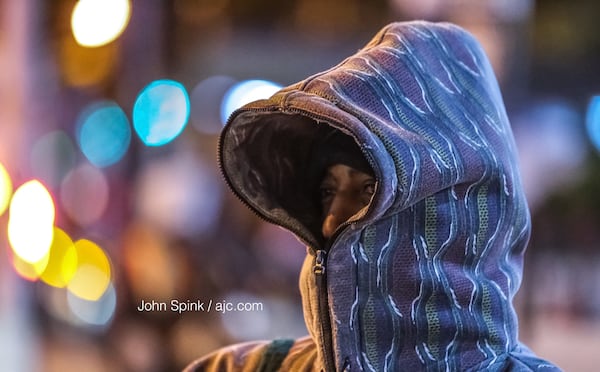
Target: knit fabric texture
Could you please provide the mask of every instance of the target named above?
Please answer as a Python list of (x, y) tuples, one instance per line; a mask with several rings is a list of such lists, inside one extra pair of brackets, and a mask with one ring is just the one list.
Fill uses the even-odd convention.
[[(497, 81), (482, 48), (472, 35), (452, 24), (421, 22), (392, 23), (381, 30), (365, 47), (335, 67), (281, 90), (269, 99), (251, 103), (233, 113), (220, 139), (220, 163), (229, 186), (241, 199), (266, 220), (289, 229), (309, 247), (300, 280), (306, 323), (314, 346), (302, 346), (308, 355), (306, 370), (320, 370), (326, 353), (331, 353), (336, 370), (367, 371), (518, 371), (559, 370), (553, 364), (537, 357), (519, 342), (517, 317), (512, 302), (521, 282), (523, 257), (530, 231), (529, 213), (520, 180), (515, 145)], [(306, 197), (311, 191), (303, 182), (307, 175), (315, 142), (332, 131), (337, 131), (354, 139), (374, 173), (378, 185), (370, 205), (345, 226), (328, 249), (326, 278), (329, 309), (327, 318), (320, 312), (313, 265), (315, 252), (328, 246), (320, 234), (319, 208)], [(331, 321), (332, 349), (325, 345), (321, 323)]]

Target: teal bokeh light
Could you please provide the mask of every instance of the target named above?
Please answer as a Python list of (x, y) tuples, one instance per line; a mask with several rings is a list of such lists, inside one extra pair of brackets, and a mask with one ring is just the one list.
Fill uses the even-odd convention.
[(133, 117), (134, 129), (142, 141), (149, 146), (159, 146), (167, 144), (176, 138), (183, 130), (188, 121), (190, 113), (190, 102), (188, 94), (183, 85), (175, 81), (169, 80), (158, 80), (151, 83), (146, 87), (142, 91), (137, 98), (133, 108)]
[(588, 107), (586, 122), (587, 130), (590, 137), (592, 143), (597, 151), (600, 151), (600, 96), (594, 96), (591, 100)]
[(122, 109), (115, 103), (111, 101), (101, 101), (92, 104), (82, 111), (78, 119), (78, 142), (81, 150), (88, 160), (94, 165), (101, 168), (109, 166), (118, 162), (125, 154), (129, 147), (131, 139), (131, 131), (128, 118)]

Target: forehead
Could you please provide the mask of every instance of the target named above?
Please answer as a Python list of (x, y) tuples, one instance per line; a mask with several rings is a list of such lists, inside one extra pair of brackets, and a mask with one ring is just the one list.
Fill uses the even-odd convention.
[(359, 181), (373, 177), (361, 171), (346, 165), (342, 164), (335, 164), (328, 167), (323, 178), (323, 181), (334, 181), (338, 182), (349, 181), (347, 182), (355, 181)]

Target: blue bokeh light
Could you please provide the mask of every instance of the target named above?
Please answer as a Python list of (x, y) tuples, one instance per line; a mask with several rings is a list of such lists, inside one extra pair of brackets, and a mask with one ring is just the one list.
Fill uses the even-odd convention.
[(94, 165), (101, 168), (115, 164), (124, 156), (129, 147), (131, 139), (131, 131), (128, 118), (122, 109), (115, 103), (111, 101), (101, 101), (92, 104), (82, 111), (78, 119), (78, 142), (81, 150), (88, 160)]
[(231, 87), (224, 96), (221, 106), (221, 120), (224, 125), (233, 111), (246, 104), (256, 100), (269, 98), (269, 97), (282, 88), (282, 86), (270, 81), (264, 80), (247, 80), (238, 83)]
[(590, 137), (592, 143), (596, 149), (596, 150), (600, 151), (600, 96), (593, 96), (588, 107), (586, 123), (588, 134)]
[(183, 85), (173, 80), (158, 80), (151, 83), (143, 89), (137, 98), (133, 108), (133, 117), (134, 129), (142, 141), (149, 146), (159, 146), (167, 144), (176, 138), (184, 129), (188, 121), (190, 113), (190, 101), (189, 96)]
[(67, 301), (69, 308), (79, 321), (80, 325), (90, 327), (97, 327), (101, 329), (107, 328), (111, 323), (115, 313), (117, 302), (116, 290), (111, 282), (102, 296), (96, 301), (91, 301), (83, 299), (75, 295), (71, 292), (67, 290)]
[(220, 75), (216, 75), (207, 78), (199, 83), (192, 91), (190, 96), (191, 104), (191, 124), (199, 133), (210, 135), (217, 134), (222, 130), (221, 109), (221, 103), (225, 94), (237, 81), (232, 77)]

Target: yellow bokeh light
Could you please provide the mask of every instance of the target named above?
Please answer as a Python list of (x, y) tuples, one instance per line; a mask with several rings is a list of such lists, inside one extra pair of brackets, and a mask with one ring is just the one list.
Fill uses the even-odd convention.
[(69, 291), (80, 298), (90, 301), (97, 301), (104, 293), (108, 287), (111, 281), (111, 271), (109, 259), (101, 248), (93, 242), (85, 239), (81, 239), (74, 243), (77, 255), (77, 263), (75, 272), (67, 286)]
[(0, 216), (3, 214), (8, 206), (12, 193), (12, 183), (9, 174), (1, 162), (0, 164)]
[(69, 236), (62, 230), (55, 227), (53, 240), (49, 252), (49, 259), (44, 271), (40, 274), (40, 279), (49, 285), (60, 288), (65, 287), (70, 281), (76, 272), (77, 266), (77, 253), (74, 244)]
[(119, 37), (126, 27), (129, 21), (131, 12), (131, 8), (129, 0), (80, 0), (76, 4), (73, 10), (71, 21), (72, 32), (76, 40), (80, 45), (88, 47), (98, 47), (109, 43)]
[(51, 196), (47, 189), (37, 180), (32, 180), (20, 186), (15, 192), (10, 203), (8, 227), (8, 238), (14, 253), (21, 259), (28, 263), (35, 264), (48, 254), (52, 242), (54, 225), (55, 209), (53, 201)]
[(13, 253), (12, 260), (13, 268), (21, 277), (30, 281), (35, 281), (39, 279), (41, 274), (46, 268), (49, 261), (49, 253), (36, 262), (30, 263), (22, 259), (17, 255)]
[(78, 87), (92, 86), (106, 82), (114, 73), (117, 59), (118, 47), (114, 44), (109, 44), (99, 47), (91, 48), (83, 47), (76, 42), (69, 34), (60, 41), (60, 67), (63, 78), (67, 84)]

